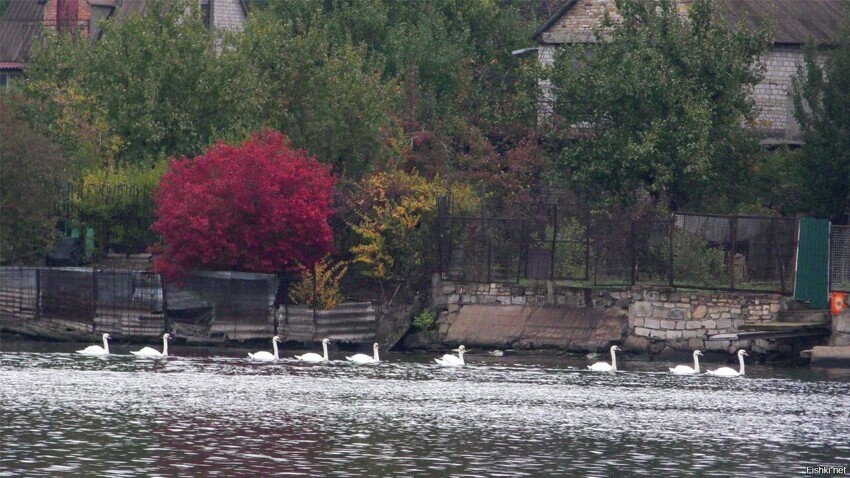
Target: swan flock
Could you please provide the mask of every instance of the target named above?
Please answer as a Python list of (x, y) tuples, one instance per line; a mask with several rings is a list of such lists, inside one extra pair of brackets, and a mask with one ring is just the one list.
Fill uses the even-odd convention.
[[(744, 357), (750, 356), (742, 349), (737, 352), (739, 364), (739, 370), (728, 367), (721, 367), (717, 369), (707, 371), (708, 375), (720, 377), (739, 377), (745, 375), (745, 364)], [(162, 352), (148, 346), (130, 353), (137, 358), (150, 358), (155, 359), (168, 357), (168, 341), (172, 338), (170, 334), (166, 333), (162, 337)], [(102, 345), (92, 345), (75, 352), (81, 355), (95, 357), (105, 357), (110, 355), (109, 344), (110, 335), (104, 332), (101, 336)], [(261, 351), (246, 354), (251, 361), (264, 362), (270, 362), (280, 360), (278, 345), (282, 339), (277, 335), (272, 338), (272, 346), (273, 352)], [(456, 350), (457, 355), (447, 354), (433, 360), (442, 367), (461, 367), (465, 365), (464, 356), (466, 349), (464, 345), (460, 345)], [(599, 372), (617, 372), (617, 352), (622, 351), (617, 345), (609, 347), (611, 358), (610, 363), (602, 361), (587, 366), (588, 371)], [(311, 363), (320, 363), (329, 362), (328, 347), (330, 340), (326, 337), (322, 342), (322, 354), (311, 352), (293, 356), (299, 361)], [(693, 367), (686, 365), (678, 365), (669, 369), (670, 373), (676, 375), (697, 375), (701, 373), (699, 359), (703, 354), (699, 349), (693, 352)], [(373, 355), (360, 353), (344, 357), (347, 361), (356, 364), (376, 364), (380, 363), (378, 343), (373, 343)], [(502, 356), (502, 354), (489, 352), (491, 356)]]

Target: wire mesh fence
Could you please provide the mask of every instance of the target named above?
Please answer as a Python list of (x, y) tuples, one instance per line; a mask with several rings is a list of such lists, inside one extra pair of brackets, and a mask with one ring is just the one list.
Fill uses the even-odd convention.
[(850, 292), (850, 226), (840, 226), (833, 225), (830, 229), (829, 289), (832, 291)]
[(448, 279), (457, 281), (517, 283), (522, 280), (541, 279), (569, 281), (581, 284), (621, 286), (638, 284), (716, 290), (761, 291), (788, 293), (792, 291), (796, 247), (797, 219), (753, 216), (728, 216), (684, 213), (664, 216), (649, 214), (634, 219), (626, 213), (592, 212), (579, 205), (552, 205), (542, 214), (529, 213), (525, 218), (492, 218), (452, 216), (444, 203), (440, 208), (435, 228), (440, 272)]

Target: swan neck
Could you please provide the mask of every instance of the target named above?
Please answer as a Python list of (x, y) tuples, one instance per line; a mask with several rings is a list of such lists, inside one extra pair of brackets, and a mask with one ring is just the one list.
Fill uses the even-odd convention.
[(745, 364), (743, 355), (739, 355), (740, 370), (739, 373), (740, 375), (744, 375), (745, 373)]
[(374, 351), (374, 361), (377, 362), (379, 361), (379, 353), (377, 348), (375, 348)]
[(273, 354), (275, 358), (275, 359), (279, 359), (279, 354), (277, 342), (276, 340), (273, 340)]
[(328, 355), (327, 342), (326, 344), (323, 340), (322, 344), (323, 348), (323, 359), (326, 361), (328, 361)]
[(104, 335), (102, 338), (103, 342), (103, 346), (104, 350), (108, 355), (109, 352), (108, 341), (106, 337)]
[(700, 372), (699, 365), (699, 361), (698, 356), (695, 352), (694, 357), (694, 367), (695, 373), (699, 373)]
[(612, 349), (611, 351), (612, 363), (612, 368), (613, 370), (617, 370), (616, 358), (616, 354), (615, 350)]
[(165, 356), (168, 354), (168, 341), (166, 337), (163, 337), (163, 350), (162, 355)]

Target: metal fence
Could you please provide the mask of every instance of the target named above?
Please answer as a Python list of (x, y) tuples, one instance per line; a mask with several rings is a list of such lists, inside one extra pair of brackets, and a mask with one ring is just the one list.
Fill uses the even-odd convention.
[(683, 213), (665, 217), (646, 214), (638, 219), (610, 212), (592, 212), (578, 204), (550, 204), (542, 215), (531, 212), (524, 218), (494, 218), (455, 216), (450, 214), (450, 206), (444, 202), (439, 205), (435, 229), (439, 272), (449, 279), (459, 281), (517, 283), (525, 279), (539, 279), (571, 281), (586, 285), (656, 285), (713, 290), (792, 292), (797, 226), (796, 218), (709, 215)]
[[(43, 325), (42, 332), (49, 328), (67, 333), (109, 333), (118, 336), (158, 336), (166, 330), (189, 340), (209, 342), (265, 338), (273, 334), (290, 335), (289, 327), (305, 317), (305, 306), (281, 307), (277, 305), (292, 305), (286, 294), (286, 288), (301, 278), (290, 274), (282, 282), (276, 275), (236, 272), (198, 271), (186, 276), (180, 284), (170, 283), (164, 287), (158, 274), (143, 271), (98, 269), (77, 267), (49, 268), (19, 267), (0, 267), (0, 319), (6, 325), (34, 331), (33, 326)], [(360, 290), (354, 298), (346, 293), (345, 306), (333, 311), (306, 314), (313, 330), (350, 341), (363, 340), (371, 342), (375, 337), (376, 317), (372, 299), (386, 305), (406, 301), (408, 290), (403, 283), (380, 283), (352, 277), (343, 290)]]
[(91, 332), (105, 332), (125, 335), (156, 336), (164, 330), (164, 314), (162, 292), (159, 275), (139, 271), (101, 270), (89, 268), (48, 268), (0, 267), (0, 313), (5, 321), (24, 323), (33, 320), (60, 325), (72, 331)]
[(829, 291), (850, 292), (850, 226), (840, 226), (832, 225), (830, 229), (830, 246), (829, 269)]

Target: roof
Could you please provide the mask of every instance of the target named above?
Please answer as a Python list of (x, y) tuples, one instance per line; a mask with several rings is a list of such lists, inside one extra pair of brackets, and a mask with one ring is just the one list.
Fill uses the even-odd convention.
[(44, 8), (44, 3), (36, 0), (11, 0), (3, 18), (0, 22), (0, 63), (5, 65), (14, 64), (22, 64), (28, 56), (32, 39), (41, 31)]
[[(732, 28), (742, 23), (752, 30), (765, 26), (774, 32), (774, 44), (802, 44), (811, 39), (820, 44), (833, 44), (838, 40), (841, 20), (847, 13), (848, 0), (713, 0)], [(532, 39), (539, 42), (541, 35), (557, 22), (576, 4), (578, 0), (567, 0), (533, 33)]]
[[(18, 70), (22, 69), (29, 55), (32, 42), (42, 30), (45, 6), (50, 2), (43, 0), (10, 0), (7, 10), (0, 20), (0, 70)], [(116, 8), (114, 15), (119, 21), (133, 15), (145, 15), (147, 8), (148, 0), (83, 0), (93, 7), (103, 7)], [(238, 0), (238, 4), (246, 16), (248, 12), (248, 5), (246, 0)]]
[(742, 23), (753, 30), (766, 25), (773, 33), (773, 43), (778, 44), (803, 44), (811, 39), (817, 43), (827, 45), (836, 43), (839, 36), (840, 24), (850, 4), (847, 0), (715, 0), (725, 11), (726, 16), (732, 27)]

